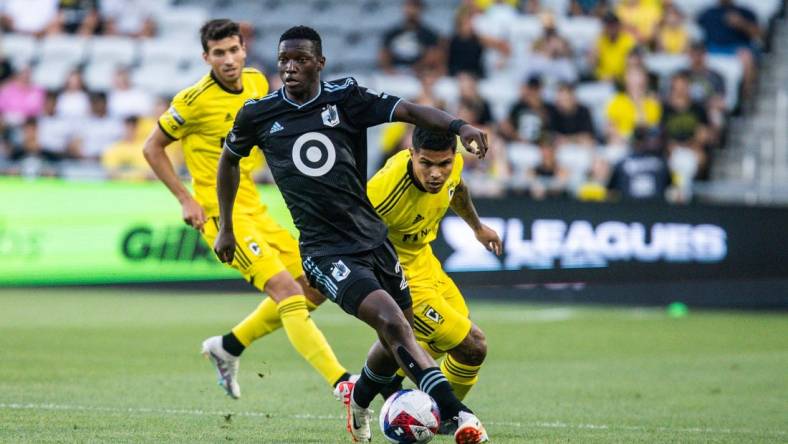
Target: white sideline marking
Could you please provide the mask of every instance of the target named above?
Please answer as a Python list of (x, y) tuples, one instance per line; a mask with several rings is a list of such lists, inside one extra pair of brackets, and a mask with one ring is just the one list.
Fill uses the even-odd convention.
[[(313, 420), (345, 420), (345, 415), (321, 415), (307, 414), (287, 415), (283, 416), (251, 411), (241, 411), (237, 412), (194, 409), (183, 409), (132, 407), (125, 408), (119, 407), (93, 406), (49, 403), (0, 403), (0, 409), (13, 410), (42, 410), (126, 413), (170, 415), (205, 416), (223, 416), (229, 414), (241, 417), (275, 418)], [(650, 427), (638, 426), (591, 424), (572, 424), (556, 421), (554, 422), (535, 422), (531, 423), (517, 422), (485, 422), (486, 425), (522, 428), (572, 429), (585, 430), (617, 430), (641, 432), (657, 431), (657, 432), (713, 434), (756, 434), (782, 436), (788, 435), (788, 431), (778, 430), (734, 429), (722, 429), (695, 427), (690, 428)]]

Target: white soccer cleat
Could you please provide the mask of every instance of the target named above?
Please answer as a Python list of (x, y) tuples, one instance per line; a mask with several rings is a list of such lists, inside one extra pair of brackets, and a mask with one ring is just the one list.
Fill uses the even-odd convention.
[(225, 391), (227, 395), (235, 399), (240, 398), (241, 394), (240, 387), (237, 380), (239, 365), (239, 358), (232, 355), (225, 351), (222, 345), (222, 336), (215, 336), (207, 339), (202, 343), (202, 354), (211, 361), (217, 371), (218, 383)]
[(368, 408), (363, 408), (359, 406), (353, 401), (352, 396), (353, 389), (355, 385), (355, 381), (343, 381), (337, 385), (334, 391), (335, 396), (346, 406), (347, 416), (347, 430), (349, 431), (354, 442), (371, 442), (372, 435), (370, 425), (372, 410)]
[(485, 429), (477, 417), (473, 413), (460, 411), (457, 419), (458, 427), (454, 434), (455, 442), (457, 444), (476, 444), (486, 442), (489, 440)]

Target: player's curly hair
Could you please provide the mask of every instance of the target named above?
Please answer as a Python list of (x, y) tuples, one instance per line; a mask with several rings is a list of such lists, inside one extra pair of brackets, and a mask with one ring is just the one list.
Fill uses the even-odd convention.
[(449, 149), (453, 152), (456, 152), (457, 144), (457, 136), (448, 131), (440, 131), (432, 130), (416, 126), (412, 136), (412, 141), (414, 149), (419, 150), (421, 149), (435, 151), (443, 151)]
[(208, 52), (208, 41), (215, 41), (234, 36), (238, 36), (241, 44), (243, 44), (243, 37), (240, 31), (240, 27), (238, 23), (228, 19), (215, 19), (207, 22), (200, 28), (200, 35), (202, 47), (205, 52)]
[(305, 39), (313, 42), (313, 48), (316, 56), (322, 56), (322, 40), (318, 32), (311, 27), (298, 25), (290, 28), (282, 34), (279, 40), (280, 43), (286, 40), (295, 40)]

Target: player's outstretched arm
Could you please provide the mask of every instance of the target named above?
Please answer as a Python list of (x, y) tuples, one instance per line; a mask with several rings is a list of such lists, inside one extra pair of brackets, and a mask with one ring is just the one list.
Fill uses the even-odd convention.
[(488, 250), (499, 256), (502, 251), (502, 243), (498, 234), (491, 228), (483, 224), (480, 219), (471, 198), (468, 186), (461, 180), (455, 189), (450, 205), (453, 211), (465, 221), (473, 231), (478, 241)]
[(229, 150), (224, 148), (218, 164), (217, 177), (217, 194), (220, 213), (220, 227), (214, 245), (214, 251), (222, 262), (231, 263), (234, 257), (236, 243), (234, 238), (232, 214), (235, 199), (239, 185), (240, 177), (240, 158)]
[(393, 120), (409, 123), (419, 126), (435, 130), (450, 131), (460, 136), (461, 142), (466, 149), (480, 158), (484, 157), (488, 149), (487, 134), (483, 131), (454, 116), (436, 108), (416, 104), (403, 100), (396, 106), (393, 116)]
[(200, 231), (206, 220), (206, 216), (204, 210), (180, 180), (174, 169), (165, 149), (173, 140), (163, 132), (157, 125), (148, 137), (143, 148), (144, 157), (156, 175), (167, 187), (178, 200), (182, 207), (182, 217), (184, 222)]

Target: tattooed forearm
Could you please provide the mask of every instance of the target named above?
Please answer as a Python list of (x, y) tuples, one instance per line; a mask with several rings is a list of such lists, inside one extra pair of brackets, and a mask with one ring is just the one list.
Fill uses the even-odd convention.
[(479, 230), (482, 225), (477, 212), (472, 202), (469, 190), (465, 183), (462, 180), (455, 190), (454, 195), (450, 205), (453, 211), (459, 216), (475, 231)]

